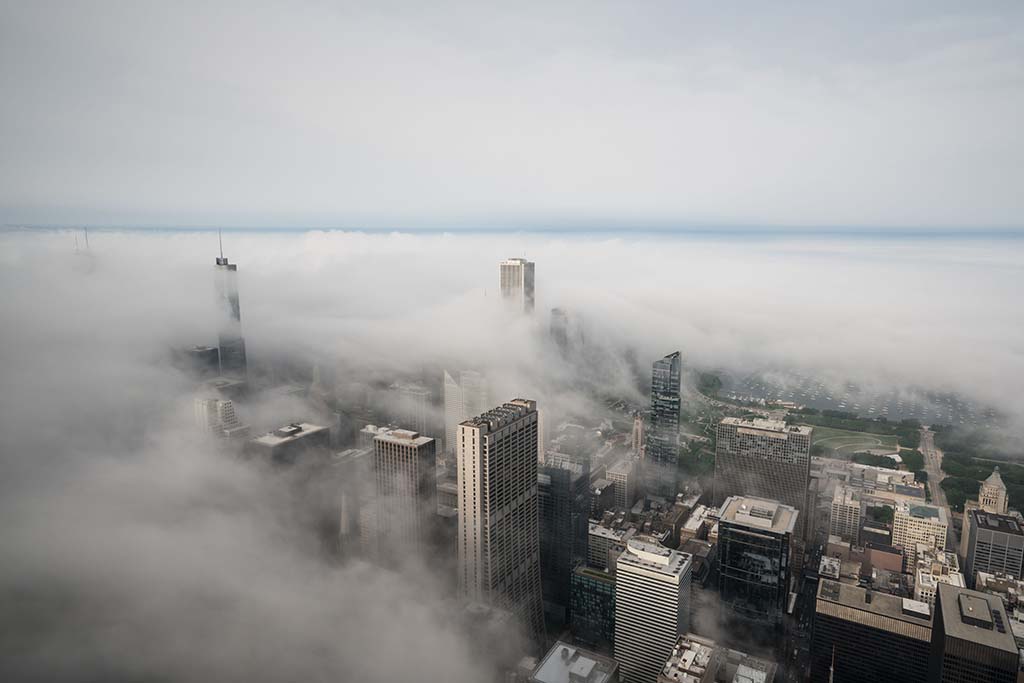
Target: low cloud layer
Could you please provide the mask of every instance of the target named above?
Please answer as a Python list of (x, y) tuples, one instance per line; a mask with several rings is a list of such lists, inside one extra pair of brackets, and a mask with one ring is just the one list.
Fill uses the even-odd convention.
[[(0, 234), (1, 302), (0, 391), (0, 513), (6, 526), (0, 570), (0, 666), (19, 679), (62, 680), (122, 678), (387, 681), (419, 676), (423, 680), (480, 681), (485, 663), (448, 619), (438, 576), (410, 566), (383, 573), (358, 563), (338, 566), (325, 559), (290, 488), (249, 465), (224, 458), (192, 435), (192, 385), (166, 362), (168, 347), (214, 342), (216, 326), (213, 280), (216, 233), (92, 232), (89, 253), (74, 253), (71, 232), (8, 232)], [(1018, 390), (1024, 375), (1024, 327), (1018, 313), (1022, 242), (711, 240), (652, 238), (315, 233), (226, 233), (225, 254), (239, 264), (242, 323), (253, 365), (286, 356), (309, 372), (315, 361), (329, 374), (387, 377), (470, 367), (487, 373), (494, 402), (519, 394), (537, 398), (557, 416), (592, 405), (579, 386), (642, 401), (633, 368), (646, 375), (652, 359), (679, 348), (692, 368), (788, 368), (879, 386), (950, 390), (998, 406), (1019, 426), (1024, 409)], [(500, 308), (496, 287), (498, 260), (522, 254), (537, 262), (538, 311), (533, 321), (515, 321)], [(569, 309), (584, 322), (585, 351), (575, 366), (564, 363), (546, 340), (547, 312), (553, 305)], [(294, 406), (266, 404), (244, 417), (263, 430)]]

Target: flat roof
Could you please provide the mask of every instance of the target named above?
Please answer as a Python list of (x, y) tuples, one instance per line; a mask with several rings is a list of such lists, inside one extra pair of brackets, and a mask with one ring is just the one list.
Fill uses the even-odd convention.
[(793, 434), (810, 435), (813, 428), (805, 425), (792, 425), (780, 420), (776, 420), (757, 418), (749, 418), (727, 417), (722, 419), (720, 424), (723, 424), (768, 432), (784, 434)]
[(938, 585), (936, 605), (941, 605), (943, 626), (946, 635), (1016, 655), (1018, 652), (1003, 601), (997, 596), (944, 584)]
[(378, 432), (373, 441), (388, 442), (408, 446), (412, 446), (419, 447), (434, 440), (432, 438), (420, 435), (418, 432), (404, 429), (391, 429), (382, 433)]
[(724, 502), (719, 514), (720, 521), (775, 533), (792, 533), (795, 528), (798, 512), (795, 508), (772, 500), (747, 496), (731, 496)]
[(590, 522), (588, 532), (589, 534), (616, 541), (622, 541), (627, 534), (631, 531), (635, 531), (634, 527), (615, 528), (611, 528), (594, 522)]
[(618, 561), (619, 565), (624, 564), (657, 572), (669, 576), (680, 576), (685, 568), (692, 562), (689, 554), (673, 550), (657, 544), (633, 538), (627, 541), (626, 551), (619, 555)]
[(1002, 515), (988, 512), (978, 509), (970, 510), (970, 514), (979, 528), (995, 531), (1018, 536), (1024, 535), (1020, 522), (1017, 518), (1007, 515)]
[(293, 423), (284, 426), (272, 432), (260, 436), (253, 439), (253, 441), (269, 446), (274, 446), (300, 439), (314, 433), (317, 433), (327, 429), (327, 427), (310, 423), (303, 422), (301, 423)]
[(485, 432), (494, 431), (516, 420), (536, 411), (536, 402), (528, 399), (517, 398), (485, 412), (480, 415), (461, 422), (459, 426), (467, 426), (481, 429)]
[(635, 467), (635, 463), (632, 460), (624, 459), (619, 461), (610, 467), (606, 468), (609, 475), (615, 474), (616, 475), (628, 475), (632, 473)]
[(891, 632), (896, 632), (921, 640), (930, 640), (931, 625), (930, 608), (926, 603), (899, 597), (828, 579), (821, 579), (817, 593), (817, 612)]
[(558, 641), (547, 653), (532, 675), (531, 680), (540, 683), (570, 683), (570, 681), (585, 681), (589, 683), (608, 683), (613, 680), (619, 666), (615, 660), (567, 643), (563, 641)]

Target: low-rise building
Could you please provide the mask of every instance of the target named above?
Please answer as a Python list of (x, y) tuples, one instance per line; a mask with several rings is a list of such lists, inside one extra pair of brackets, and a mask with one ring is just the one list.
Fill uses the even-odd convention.
[(557, 641), (540, 662), (530, 678), (530, 683), (618, 683), (618, 663), (613, 659), (562, 641)]
[(772, 683), (775, 679), (778, 665), (771, 661), (750, 656), (744, 653), (717, 645), (715, 641), (690, 633), (681, 635), (658, 677), (657, 683)]

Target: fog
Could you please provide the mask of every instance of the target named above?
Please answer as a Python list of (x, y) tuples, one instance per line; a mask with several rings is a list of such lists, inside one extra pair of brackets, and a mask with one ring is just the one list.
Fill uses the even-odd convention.
[[(83, 233), (71, 231), (0, 232), (0, 377), (0, 514), (6, 523), (0, 565), (0, 665), (9, 680), (161, 679), (176, 680), (481, 680), (486, 662), (451, 619), (440, 577), (414, 557), (391, 570), (329, 560), (304, 522), (304, 501), (277, 476), (218, 452), (195, 434), (191, 413), (195, 384), (168, 362), (169, 348), (216, 342), (213, 266), (218, 236), (212, 232), (91, 231), (86, 251)], [(352, 379), (419, 377), (440, 384), (440, 369), (476, 368), (487, 375), (494, 404), (516, 396), (535, 398), (552, 421), (593, 410), (597, 395), (613, 395), (641, 404), (651, 360), (680, 348), (689, 368), (744, 372), (784, 367), (878, 387), (947, 390), (999, 408), (1012, 432), (1024, 424), (1024, 328), (1019, 299), (1024, 243), (1014, 240), (663, 236), (315, 232), (299, 233), (225, 232), (223, 253), (238, 265), (242, 320), (251, 366), (284, 382), (308, 382), (315, 363), (331, 389)], [(523, 255), (537, 263), (537, 313), (526, 320), (507, 315), (497, 296), (497, 261)], [(559, 305), (581, 318), (586, 339), (576, 358), (563, 359), (548, 341), (548, 310)], [(258, 432), (276, 427), (309, 407), (285, 398), (263, 398), (240, 416)]]

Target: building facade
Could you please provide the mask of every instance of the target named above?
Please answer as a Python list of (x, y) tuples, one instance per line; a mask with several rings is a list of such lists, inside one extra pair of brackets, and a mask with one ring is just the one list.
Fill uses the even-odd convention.
[(607, 468), (606, 477), (613, 485), (614, 504), (616, 508), (627, 510), (631, 508), (636, 494), (636, 462), (630, 459), (624, 459)]
[(532, 313), (535, 306), (535, 264), (522, 258), (511, 258), (501, 262), (499, 269), (499, 285), (502, 298), (514, 311), (525, 313)]
[(220, 310), (220, 327), (218, 333), (220, 374), (226, 377), (244, 379), (247, 373), (247, 363), (245, 343), (241, 329), (239, 296), (237, 278), (237, 264), (232, 264), (222, 255), (215, 260), (217, 298)]
[(610, 652), (614, 641), (615, 625), (615, 576), (609, 571), (581, 565), (573, 570), (571, 582), (570, 619), (572, 631), (576, 640), (586, 646)]
[(904, 502), (895, 505), (893, 524), (892, 545), (904, 548), (905, 566), (909, 570), (916, 564), (916, 549), (919, 544), (941, 551), (945, 551), (948, 528), (948, 515), (946, 509), (937, 506)]
[(1003, 602), (996, 596), (943, 584), (937, 592), (932, 633), (932, 649), (928, 680), (938, 683), (1013, 683), (1017, 682), (1020, 657)]
[(471, 417), (481, 414), (487, 410), (488, 404), (487, 384), (482, 374), (470, 370), (464, 370), (459, 373), (458, 382), (447, 370), (443, 373), (445, 436), (445, 452), (454, 455), (456, 450), (456, 439), (459, 424)]
[(966, 515), (964, 532), (967, 537), (967, 554), (965, 560), (965, 574), (970, 586), (974, 586), (976, 572), (982, 572), (993, 574), (999, 573), (1018, 579), (1022, 578), (1022, 565), (1024, 565), (1024, 529), (1019, 518), (1013, 516), (993, 514), (975, 508)]
[(674, 495), (678, 473), (678, 441), (681, 401), (681, 377), (682, 361), (681, 354), (678, 350), (653, 363), (652, 373), (650, 418), (646, 435), (646, 445), (644, 457), (644, 471), (645, 487), (648, 492), (663, 495)]
[(718, 424), (714, 481), (714, 502), (719, 507), (731, 496), (751, 496), (778, 501), (800, 512), (796, 534), (803, 539), (808, 509), (808, 493), (810, 486), (810, 450), (812, 431), (811, 427), (787, 424), (781, 421), (757, 419), (725, 418)]
[(719, 573), (719, 589), (722, 608), (742, 619), (775, 628), (781, 625), (786, 606), (792, 569), (792, 546), (800, 512), (792, 507), (773, 501), (759, 498), (734, 496), (727, 499), (720, 510), (718, 538)]
[(457, 447), (457, 481), (459, 492), (458, 562), (460, 591), (469, 599), (491, 603), (516, 615), (535, 641), (541, 642), (544, 628), (540, 567), (537, 449), (537, 410), (535, 400), (515, 399), (460, 424)]
[(542, 591), (547, 618), (550, 623), (565, 624), (570, 601), (573, 568), (587, 561), (588, 530), (590, 503), (589, 460), (565, 460), (538, 468), (538, 499), (540, 526), (540, 548)]
[(620, 677), (624, 683), (650, 683), (655, 680), (672, 651), (679, 634), (689, 631), (690, 615), (691, 559), (687, 554), (671, 550), (655, 544), (633, 539), (628, 542), (626, 549), (617, 559), (616, 570), (614, 657), (620, 665)]
[(862, 514), (861, 499), (856, 491), (848, 487), (840, 485), (836, 486), (831, 505), (829, 523), (829, 534), (840, 537), (846, 542), (857, 543), (860, 533)]
[(429, 546), (437, 510), (435, 466), (436, 462), (435, 440), (409, 430), (395, 429), (376, 436), (373, 441), (373, 465), (378, 511), (376, 515), (378, 543), (394, 553), (414, 551), (423, 556)]

